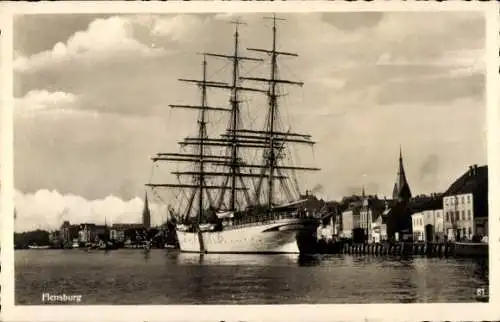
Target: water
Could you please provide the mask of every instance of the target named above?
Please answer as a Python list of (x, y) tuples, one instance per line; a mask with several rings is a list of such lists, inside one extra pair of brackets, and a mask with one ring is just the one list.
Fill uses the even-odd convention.
[(119, 250), (110, 252), (73, 250), (21, 250), (15, 252), (16, 304), (42, 304), (42, 293), (74, 295), (82, 295), (81, 304), (278, 304), (379, 303), (436, 302), (475, 302), (476, 288), (488, 286), (488, 274), (485, 264), (473, 259), (408, 258), (338, 255), (327, 255), (304, 258), (297, 255), (204, 255), (179, 253), (175, 251), (157, 250), (145, 253), (141, 250)]

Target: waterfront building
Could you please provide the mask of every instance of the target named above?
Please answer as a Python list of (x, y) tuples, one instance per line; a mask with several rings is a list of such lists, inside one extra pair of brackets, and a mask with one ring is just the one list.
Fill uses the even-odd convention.
[(414, 241), (424, 241), (433, 242), (445, 239), (445, 234), (443, 214), (443, 198), (441, 193), (433, 193), (429, 195), (419, 195), (412, 198), (407, 205), (407, 212), (411, 214), (411, 223), (412, 237)]
[(95, 229), (94, 231), (95, 224), (91, 223), (84, 223), (79, 225), (79, 236), (78, 238), (80, 243), (89, 243), (93, 241), (94, 241), (95, 237)]
[[(387, 228), (386, 219), (383, 215), (387, 208), (388, 202), (386, 199), (382, 200), (375, 196), (370, 195), (366, 196), (363, 188), (362, 197), (362, 205), (360, 209), (360, 215), (359, 228), (363, 229), (365, 236), (368, 242), (376, 242), (376, 240), (386, 239)], [(378, 234), (377, 238), (374, 237)]]
[(416, 241), (436, 242), (444, 239), (445, 233), (444, 224), (443, 209), (430, 209), (417, 212), (412, 215), (412, 222), (413, 240)]
[(488, 236), (488, 217), (477, 217), (475, 218), (474, 219), (474, 227), (473, 231), (475, 232), (475, 235), (481, 237)]
[(72, 244), (74, 239), (78, 239), (80, 226), (78, 225), (71, 225), (69, 221), (64, 221), (61, 226), (60, 228), (60, 232), (59, 237), (60, 235), (60, 240), (62, 241), (63, 245), (70, 245)]
[(337, 235), (341, 235), (342, 231), (342, 225), (343, 227), (342, 218), (342, 213), (339, 212), (334, 215), (334, 234)]
[(53, 231), (49, 232), (49, 244), (55, 247), (60, 247), (60, 242), (61, 242), (60, 238), (60, 234), (59, 231)]
[(443, 200), (443, 206), (445, 227), (449, 240), (456, 240), (471, 239), (475, 236), (482, 237), (488, 235), (487, 226), (488, 228), (488, 166), (482, 166), (472, 165), (466, 172), (453, 183), (445, 193)]
[(141, 232), (146, 229), (143, 224), (133, 223), (122, 223), (120, 224), (113, 224), (109, 231), (109, 238), (117, 242), (124, 242), (127, 240), (135, 240), (137, 232)]
[(84, 223), (79, 225), (78, 240), (81, 243), (90, 243), (97, 242), (101, 239), (106, 238), (107, 234), (107, 230), (108, 230), (106, 225), (97, 225), (93, 223)]
[(387, 240), (388, 239), (387, 228), (387, 218), (386, 211), (382, 212), (384, 213), (377, 213), (373, 219), (372, 223), (372, 227), (370, 236), (372, 241), (376, 243), (379, 243)]
[(363, 229), (369, 241), (371, 240), (370, 235), (370, 231), (372, 227), (371, 222), (372, 224), (372, 214), (373, 214), (372, 210), (370, 206), (371, 196), (367, 196), (366, 197), (364, 188), (363, 187), (362, 193), (362, 197), (360, 211), (360, 215), (359, 228)]
[(358, 228), (359, 228), (359, 211), (356, 210), (358, 209), (349, 209), (342, 212), (342, 218), (341, 237), (350, 238), (354, 237), (353, 236), (353, 229)]
[(97, 242), (100, 240), (103, 240), (108, 239), (109, 234), (107, 225), (94, 225), (95, 233), (94, 241)]
[(330, 201), (325, 203), (327, 212), (331, 214), (332, 214), (331, 223), (332, 221), (333, 229), (333, 234), (337, 236), (341, 234), (342, 228), (341, 230), (342, 224), (342, 214), (340, 210), (340, 205), (338, 202), (334, 201)]

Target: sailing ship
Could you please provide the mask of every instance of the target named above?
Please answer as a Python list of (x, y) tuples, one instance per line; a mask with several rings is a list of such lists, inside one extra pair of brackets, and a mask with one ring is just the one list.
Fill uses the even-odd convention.
[[(249, 51), (267, 56), (269, 60), (257, 57), (240, 56), (239, 21), (234, 21), (234, 50), (232, 54), (202, 53), (202, 79), (180, 79), (180, 81), (197, 85), (201, 91), (200, 105), (170, 105), (170, 107), (194, 110), (198, 111), (197, 136), (186, 138), (178, 144), (184, 148), (189, 148), (189, 152), (175, 153), (158, 153), (152, 158), (154, 165), (161, 161), (189, 165), (188, 171), (171, 171), (178, 179), (178, 183), (149, 183), (145, 185), (153, 189), (180, 189), (183, 197), (176, 210), (169, 204), (169, 213), (175, 220), (176, 232), (180, 250), (186, 252), (209, 253), (300, 253), (297, 240), (300, 234), (314, 234), (319, 224), (318, 214), (309, 212), (304, 207), (307, 200), (301, 197), (296, 175), (296, 171), (318, 171), (320, 168), (290, 165), (286, 163), (292, 154), (289, 150), (292, 144), (314, 145), (310, 135), (292, 132), (284, 127), (280, 114), (281, 85), (302, 86), (304, 83), (280, 78), (278, 56), (297, 57), (297, 54), (277, 49), (277, 21), (282, 20), (273, 15), (272, 19), (272, 49), (246, 48)], [(267, 108), (259, 107), (258, 113), (267, 110), (263, 127), (251, 129), (242, 121), (242, 92), (265, 96)], [(207, 59), (225, 59), (231, 62), (231, 78), (229, 82), (207, 80)], [(240, 64), (244, 62), (270, 64), (269, 74), (264, 77), (241, 76)], [(215, 137), (208, 134), (209, 113), (226, 114), (229, 125)], [(209, 106), (207, 96), (208, 88), (223, 91), (229, 96), (230, 108)], [(264, 84), (263, 88), (251, 87), (247, 83)], [(245, 157), (253, 154), (254, 159), (249, 162)], [(181, 178), (191, 178), (187, 182)]]

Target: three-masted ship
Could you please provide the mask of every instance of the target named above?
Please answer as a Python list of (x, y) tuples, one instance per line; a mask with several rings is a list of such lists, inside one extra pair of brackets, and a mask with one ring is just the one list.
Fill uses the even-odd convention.
[[(279, 111), (280, 85), (300, 86), (304, 83), (279, 78), (278, 60), (280, 56), (298, 56), (297, 54), (277, 49), (277, 19), (274, 15), (272, 19), (272, 49), (246, 48), (267, 58), (241, 56), (239, 48), (240, 42), (238, 26), (242, 22), (235, 22), (233, 54), (203, 53), (202, 79), (179, 79), (198, 86), (200, 90), (200, 103), (195, 105), (170, 105), (170, 107), (188, 109), (198, 111), (196, 137), (188, 137), (178, 144), (190, 152), (158, 153), (152, 158), (153, 162), (185, 163), (190, 167), (185, 171), (170, 171), (179, 179), (177, 183), (150, 183), (146, 185), (154, 189), (181, 189), (184, 197), (177, 209), (169, 206), (170, 214), (175, 218), (177, 238), (181, 251), (205, 253), (298, 253), (297, 235), (302, 234), (314, 234), (319, 224), (316, 214), (308, 212), (304, 205), (305, 200), (300, 198), (300, 192), (295, 175), (296, 171), (317, 171), (317, 168), (286, 164), (289, 147), (293, 144), (314, 145), (310, 135), (284, 130)], [(266, 96), (266, 106), (259, 106), (258, 114), (266, 111), (265, 123), (259, 128), (250, 128), (243, 125), (241, 97), (243, 92)], [(229, 82), (207, 80), (207, 59), (225, 59), (231, 62), (231, 78)], [(226, 130), (220, 131), (218, 136), (209, 136), (207, 126), (209, 113), (224, 113), (229, 123)], [(263, 77), (240, 76), (240, 65), (244, 62), (259, 64), (270, 63), (269, 75)], [(228, 94), (230, 105), (226, 107), (209, 106), (207, 98), (208, 88), (224, 91)], [(249, 161), (244, 158), (250, 150), (257, 161)], [(261, 88), (247, 84), (264, 84)]]

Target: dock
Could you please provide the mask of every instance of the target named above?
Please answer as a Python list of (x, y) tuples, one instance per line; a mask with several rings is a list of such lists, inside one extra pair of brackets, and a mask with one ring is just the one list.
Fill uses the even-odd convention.
[(328, 242), (319, 240), (315, 246), (304, 252), (311, 254), (343, 254), (380, 256), (387, 255), (412, 256), (443, 257), (488, 257), (487, 244), (484, 252), (470, 251), (464, 251), (463, 247), (457, 247), (454, 242), (444, 243), (424, 243), (402, 242), (370, 243)]

